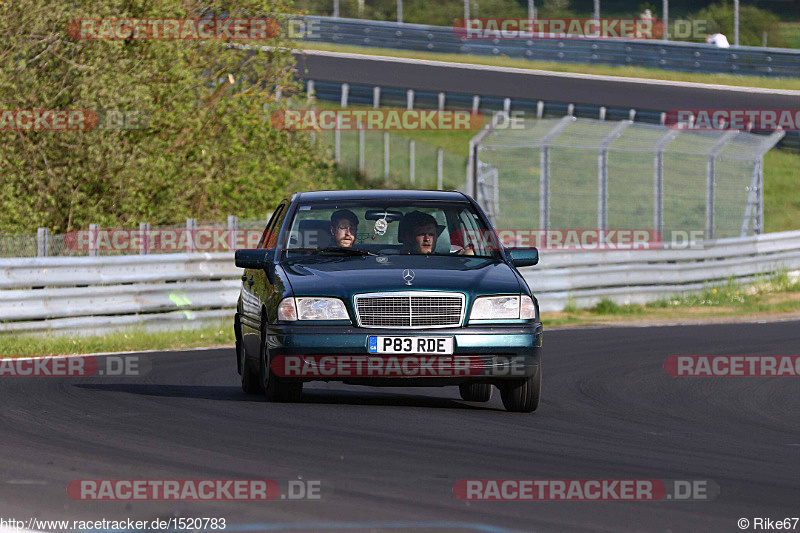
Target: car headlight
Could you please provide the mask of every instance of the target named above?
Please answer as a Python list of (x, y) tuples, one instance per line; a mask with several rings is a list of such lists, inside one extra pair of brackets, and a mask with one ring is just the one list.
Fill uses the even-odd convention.
[(473, 304), (470, 316), (470, 320), (525, 319), (531, 319), (535, 318), (535, 307), (531, 298), (526, 295), (516, 295), (514, 296), (501, 296), (481, 297), (477, 298)]
[(286, 321), (307, 320), (350, 320), (344, 304), (341, 300), (334, 298), (308, 297), (290, 298), (283, 299), (278, 307), (278, 319)]

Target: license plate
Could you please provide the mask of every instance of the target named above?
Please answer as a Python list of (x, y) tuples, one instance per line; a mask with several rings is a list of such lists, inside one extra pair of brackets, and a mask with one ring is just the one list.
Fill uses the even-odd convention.
[(453, 337), (403, 337), (381, 336), (369, 336), (369, 353), (382, 354), (426, 354), (449, 355), (453, 354)]

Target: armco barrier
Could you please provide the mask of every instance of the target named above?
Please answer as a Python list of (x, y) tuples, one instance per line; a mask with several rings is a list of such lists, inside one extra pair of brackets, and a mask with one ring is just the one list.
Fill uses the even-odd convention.
[[(0, 333), (47, 331), (86, 334), (137, 326), (155, 330), (198, 326), (232, 319), (239, 291), (241, 270), (234, 266), (232, 252), (140, 256), (0, 259)], [(570, 301), (579, 307), (590, 306), (605, 297), (619, 303), (641, 303), (700, 290), (712, 283), (723, 283), (732, 278), (746, 282), (777, 270), (800, 271), (800, 230), (717, 241), (705, 248), (644, 251), (541, 251), (540, 265), (521, 270), (538, 299), (543, 312), (562, 310)]]
[(315, 25), (313, 33), (306, 34), (306, 40), (339, 44), (444, 53), (463, 53), (524, 58), (531, 60), (613, 65), (635, 66), (692, 72), (740, 74), (773, 77), (800, 77), (800, 50), (752, 47), (716, 48), (710, 45), (657, 40), (534, 39), (528, 40), (463, 40), (456, 35), (452, 27), (446, 27), (379, 21), (322, 17), (305, 17)]

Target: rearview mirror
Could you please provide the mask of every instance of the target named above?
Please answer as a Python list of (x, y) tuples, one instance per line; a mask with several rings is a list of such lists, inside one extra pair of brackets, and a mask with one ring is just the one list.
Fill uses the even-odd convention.
[(537, 264), (539, 259), (537, 248), (533, 247), (534, 248), (520, 248), (512, 250), (510, 252), (512, 263), (515, 267), (533, 266)]

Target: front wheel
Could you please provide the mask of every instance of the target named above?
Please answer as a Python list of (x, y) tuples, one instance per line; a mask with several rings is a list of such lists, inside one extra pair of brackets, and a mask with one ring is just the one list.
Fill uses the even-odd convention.
[(508, 381), (500, 386), (501, 396), (503, 404), (508, 411), (515, 412), (533, 412), (537, 409), (540, 399), (542, 374), (541, 363), (533, 376), (519, 380)]
[(479, 402), (486, 402), (490, 400), (493, 392), (493, 388), (491, 384), (481, 383), (467, 383), (459, 385), (459, 391), (462, 399), (466, 401)]
[(270, 402), (296, 402), (300, 400), (302, 394), (303, 382), (298, 382), (287, 383), (280, 381), (280, 378), (271, 370), (269, 351), (266, 345), (266, 341), (267, 337), (266, 328), (262, 326), (261, 342), (260, 371), (261, 387), (267, 398)]
[(264, 393), (261, 383), (258, 372), (254, 367), (253, 363), (247, 359), (243, 344), (241, 337), (241, 327), (238, 312), (235, 318), (235, 348), (237, 360), (237, 369), (241, 376), (241, 387), (244, 392), (251, 395), (260, 394)]

